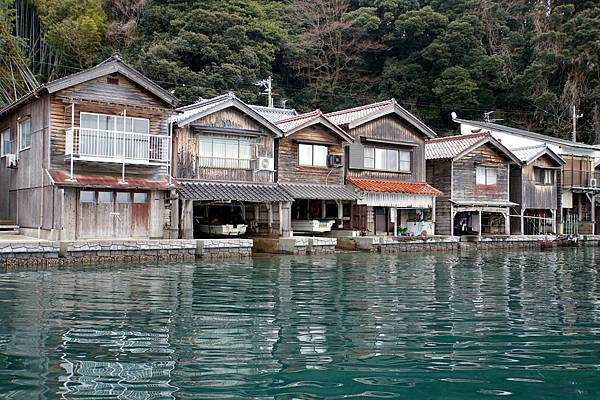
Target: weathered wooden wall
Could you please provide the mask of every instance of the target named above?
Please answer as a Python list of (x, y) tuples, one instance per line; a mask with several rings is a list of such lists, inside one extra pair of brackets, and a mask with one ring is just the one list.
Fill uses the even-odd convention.
[[(252, 169), (212, 168), (200, 167), (198, 139), (202, 137), (214, 137), (236, 139), (240, 139), (253, 142), (255, 146), (255, 157), (269, 157), (274, 158), (275, 154), (274, 135), (263, 126), (242, 112), (234, 108), (219, 111), (193, 122), (192, 125), (220, 128), (234, 128), (235, 132), (214, 133), (204, 131), (200, 128), (196, 129), (189, 126), (175, 128), (175, 148), (174, 173), (177, 178), (212, 180), (217, 181), (274, 182), (274, 172), (266, 171), (255, 171), (256, 163), (252, 162)], [(248, 130), (248, 136), (239, 133), (239, 129)], [(256, 137), (257, 132), (262, 134)]]
[[(359, 154), (363, 154), (361, 147), (366, 145), (387, 148), (392, 148), (412, 151), (411, 162), (411, 172), (392, 172), (372, 170), (363, 168), (352, 168), (353, 162), (349, 162), (348, 177), (353, 178), (398, 180), (402, 181), (419, 182), (425, 182), (425, 145), (424, 139), (418, 131), (407, 124), (394, 115), (387, 115), (360, 126), (350, 131), (356, 142), (349, 146), (349, 156), (354, 157)], [(408, 144), (404, 146), (386, 143), (368, 142), (363, 140), (363, 138), (370, 138), (393, 142), (400, 142)]]
[(545, 168), (555, 168), (558, 166), (545, 156), (540, 158), (530, 165), (524, 166), (522, 170), (522, 197), (519, 203), (523, 209), (557, 209), (558, 196), (556, 171), (554, 171), (554, 184), (550, 185), (537, 184), (535, 180), (535, 171), (536, 167)]
[[(453, 187), (452, 200), (499, 201), (507, 201), (509, 198), (509, 183), (508, 160), (501, 155), (489, 145), (487, 144), (479, 147), (463, 157), (453, 162)], [(497, 183), (494, 185), (480, 185), (476, 184), (476, 165), (492, 166), (497, 167)]]
[(452, 160), (429, 160), (426, 164), (426, 172), (427, 182), (439, 190), (443, 192), (442, 196), (437, 197), (435, 207), (436, 215), (435, 234), (442, 235), (451, 235), (453, 227), (452, 218), (452, 207), (450, 202), (452, 191)]
[[(13, 219), (23, 228), (36, 229), (42, 226), (42, 205), (45, 201), (43, 187), (50, 184), (44, 171), (48, 160), (47, 144), (49, 133), (48, 102), (48, 95), (39, 95), (41, 96), (29, 102), (0, 118), (0, 132), (9, 127), (13, 141), (12, 152), (18, 155), (18, 168), (14, 169), (6, 168), (6, 162), (5, 158), (0, 159), (0, 219)], [(19, 118), (31, 117), (31, 148), (21, 151), (19, 150), (17, 126)]]
[(344, 153), (341, 139), (327, 128), (319, 125), (313, 125), (295, 133), (285, 138), (279, 140), (278, 161), (278, 182), (290, 182), (322, 184), (326, 183), (331, 184), (344, 184), (344, 172), (343, 163), (341, 168), (337, 168), (326, 166), (322, 167), (314, 166), (303, 166), (299, 165), (298, 157), (299, 143), (324, 145), (328, 147), (328, 155), (340, 155), (344, 161)]

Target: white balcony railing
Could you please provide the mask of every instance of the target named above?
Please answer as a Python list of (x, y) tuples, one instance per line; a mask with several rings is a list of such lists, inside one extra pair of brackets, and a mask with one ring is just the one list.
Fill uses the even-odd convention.
[(83, 160), (91, 161), (128, 163), (133, 164), (170, 164), (170, 136), (154, 135), (107, 130), (80, 128), (68, 128), (66, 132), (65, 154)]

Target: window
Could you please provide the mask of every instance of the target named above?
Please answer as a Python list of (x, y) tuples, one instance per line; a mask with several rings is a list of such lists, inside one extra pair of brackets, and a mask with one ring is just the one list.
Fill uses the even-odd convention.
[(10, 129), (5, 129), (0, 135), (0, 156), (4, 156), (10, 153), (11, 153), (11, 144)]
[(541, 185), (553, 185), (554, 183), (554, 171), (550, 169), (539, 168), (535, 168), (535, 180), (536, 184)]
[(80, 194), (80, 202), (83, 203), (95, 203), (95, 192), (93, 191), (81, 191)]
[(119, 204), (126, 204), (131, 203), (131, 197), (130, 193), (126, 192), (117, 192), (116, 195), (116, 203)]
[(18, 126), (19, 130), (19, 147), (20, 151), (28, 149), (31, 145), (31, 119), (27, 118), (19, 122)]
[(149, 134), (149, 119), (129, 117), (124, 118), (124, 116), (99, 114), (95, 113), (82, 112), (80, 115), (80, 124), (81, 128), (86, 129), (100, 130), (126, 132), (130, 133)]
[(392, 171), (411, 172), (411, 151), (370, 147), (364, 147), (364, 164), (365, 168)]
[(201, 138), (198, 140), (199, 150), (199, 167), (220, 168), (247, 169), (251, 169), (253, 143), (249, 141), (233, 139), (217, 138)]
[(134, 193), (133, 197), (134, 203), (139, 204), (146, 203), (147, 201), (147, 197), (148, 197), (147, 193)]
[(98, 203), (104, 204), (108, 204), (113, 202), (112, 192), (100, 191), (102, 192), (98, 192)]
[(298, 152), (299, 156), (298, 160), (300, 165), (307, 166), (327, 166), (327, 161), (328, 149), (326, 146), (318, 145), (303, 144), (299, 144), (299, 148)]
[(478, 166), (476, 169), (476, 184), (483, 185), (495, 185), (497, 182), (497, 168), (493, 167)]

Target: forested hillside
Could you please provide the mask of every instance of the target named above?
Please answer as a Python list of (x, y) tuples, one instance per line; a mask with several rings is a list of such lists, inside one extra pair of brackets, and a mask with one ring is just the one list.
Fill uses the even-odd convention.
[(35, 78), (40, 82), (88, 67), (118, 50), (129, 62), (168, 89), (172, 89), (184, 104), (233, 89), (244, 101), (265, 102), (255, 81), (273, 75), (277, 105), (281, 100), (301, 111), (317, 108), (328, 111), (392, 96), (441, 133), (455, 128), (450, 119), (451, 110), (463, 117), (480, 119), (484, 111), (497, 111), (492, 115), (504, 124), (519, 126), (557, 136), (568, 137), (571, 127), (571, 105), (584, 115), (578, 122), (579, 138), (589, 142), (600, 141), (600, 0), (205, 0), (0, 0), (3, 15), (0, 24), (0, 44), (3, 50), (0, 68), (0, 99), (5, 102), (31, 88)]

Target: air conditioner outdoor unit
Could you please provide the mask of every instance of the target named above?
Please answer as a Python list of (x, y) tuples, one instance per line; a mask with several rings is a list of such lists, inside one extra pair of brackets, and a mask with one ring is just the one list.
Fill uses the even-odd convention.
[(597, 179), (595, 178), (591, 178), (590, 181), (590, 186), (593, 187), (597, 187)]
[(9, 168), (17, 168), (17, 159), (16, 154), (6, 154), (6, 167)]
[(328, 160), (328, 162), (329, 166), (334, 167), (340, 167), (343, 165), (342, 156), (340, 155), (329, 155)]
[(274, 171), (274, 159), (270, 157), (259, 157), (258, 159), (257, 170), (260, 171)]

